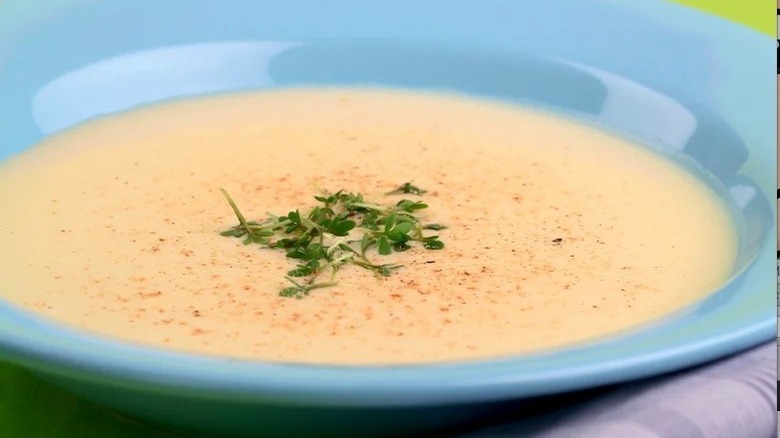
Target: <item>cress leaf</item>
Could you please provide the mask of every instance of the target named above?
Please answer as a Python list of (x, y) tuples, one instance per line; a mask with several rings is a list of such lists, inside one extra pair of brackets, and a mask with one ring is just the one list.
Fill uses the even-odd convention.
[(380, 255), (387, 255), (391, 254), (392, 250), (391, 246), (386, 237), (382, 236), (377, 239), (377, 250)]

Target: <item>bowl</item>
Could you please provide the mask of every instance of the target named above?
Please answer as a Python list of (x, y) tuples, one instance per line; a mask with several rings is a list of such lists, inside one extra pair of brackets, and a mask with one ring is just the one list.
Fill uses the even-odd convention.
[(602, 386), (680, 369), (741, 351), (776, 336), (775, 283), (771, 260), (775, 218), (768, 196), (775, 191), (774, 97), (765, 91), (773, 88), (771, 40), (744, 28), (663, 1), (561, 0), (551, 2), (408, 0), (385, 2), (291, 0), (284, 2), (242, 0), (96, 1), (40, 1), (33, 6), (20, 0), (2, 3), (0, 14), (0, 159), (23, 150), (47, 136), (95, 117), (161, 101), (198, 95), (301, 85), (365, 85), (454, 91), (559, 111), (635, 139), (710, 175), (732, 205), (739, 224), (740, 247), (737, 263), (728, 283), (704, 300), (641, 330), (566, 348), (508, 358), (431, 365), (338, 367), (247, 361), (176, 353), (112, 340), (61, 325), (0, 301), (0, 355), (79, 395), (136, 418), (193, 435), (272, 436), (396, 436), (428, 433), (468, 424), (496, 411), (504, 402)]

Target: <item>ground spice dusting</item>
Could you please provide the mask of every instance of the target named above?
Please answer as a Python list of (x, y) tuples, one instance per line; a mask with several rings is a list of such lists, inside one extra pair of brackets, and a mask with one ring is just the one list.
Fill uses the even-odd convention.
[[(40, 291), (38, 295), (9, 297), (51, 316), (130, 340), (203, 353), (287, 361), (368, 363), (442, 360), (503, 355), (574, 342), (627, 327), (677, 308), (705, 292), (709, 280), (694, 276), (728, 265), (728, 247), (704, 250), (710, 243), (692, 210), (679, 213), (691, 223), (670, 219), (664, 210), (682, 193), (701, 194), (691, 182), (613, 137), (541, 114), (449, 98), (378, 92), (290, 92), (175, 103), (170, 107), (104, 121), (61, 138), (73, 151), (72, 170), (36, 166), (37, 180), (53, 181), (40, 197), (26, 196), (19, 204), (26, 222), (15, 223), (6, 215), (0, 218), (0, 248), (15, 248), (1, 276), (20, 285), (9, 290)], [(357, 269), (344, 269), (339, 287), (321, 289), (303, 301), (275, 296), (291, 266), (283, 254), (272, 254), (214, 235), (234, 223), (217, 187), (228, 186), (255, 219), (267, 211), (286, 212), (310, 203), (319, 189), (343, 187), (378, 195), (402, 181), (414, 181), (431, 196), (430, 221), (449, 225), (448, 250), (437, 254), (414, 249), (386, 256), (387, 262), (406, 265), (403, 274), (378, 280)], [(644, 172), (601, 161), (643, 163), (674, 190), (662, 190), (636, 176)], [(633, 230), (657, 227), (690, 237), (693, 246), (683, 246), (664, 235), (650, 238)], [(27, 187), (24, 177), (10, 181), (0, 168), (0, 196), (13, 201), (23, 195), (2, 187)], [(71, 205), (89, 197), (96, 206), (56, 210), (56, 227), (50, 227), (52, 206)], [(256, 153), (263, 144), (263, 165), (234, 158)], [(571, 143), (584, 144), (600, 153), (580, 156)], [(122, 123), (139, 124), (124, 136), (114, 136)], [(637, 201), (636, 192), (653, 194), (655, 205)], [(702, 200), (708, 223), (719, 213)], [(44, 242), (57, 257), (36, 254)], [(661, 249), (672, 251), (659, 259), (648, 255)], [(29, 228), (41, 231), (34, 236), (17, 231)], [(622, 207), (616, 213), (606, 208), (613, 203)], [(691, 264), (687, 272), (669, 268)], [(306, 129), (280, 129), (293, 123)], [(340, 103), (336, 100), (346, 93), (352, 98)], [(539, 139), (544, 139), (544, 152), (538, 152)], [(66, 289), (82, 294), (75, 300)], [(307, 163), (294, 169), (288, 163)]]

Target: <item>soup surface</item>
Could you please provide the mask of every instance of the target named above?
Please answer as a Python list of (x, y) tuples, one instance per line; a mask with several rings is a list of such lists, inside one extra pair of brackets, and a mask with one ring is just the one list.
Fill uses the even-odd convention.
[[(736, 254), (736, 235), (726, 208), (704, 184), (664, 158), (600, 130), (534, 110), (454, 96), (370, 89), (299, 89), (204, 98), (160, 105), (100, 119), (52, 137), (39, 146), (7, 160), (0, 168), (0, 195), (7, 207), (0, 217), (0, 276), (5, 298), (54, 319), (112, 337), (184, 351), (278, 361), (355, 364), (417, 363), (501, 356), (576, 343), (641, 325), (702, 298), (727, 278)], [(349, 264), (340, 270), (337, 286), (314, 290), (304, 299), (279, 297), (286, 272), (296, 265), (286, 254), (218, 234), (238, 222), (219, 189), (226, 188), (249, 220), (313, 206), (320, 189), (360, 192), (375, 200), (406, 181), (427, 190), (422, 218), (448, 226), (437, 233), (446, 246), (436, 252), (419, 247), (382, 256), (370, 249), (373, 261), (405, 265), (386, 278)]]

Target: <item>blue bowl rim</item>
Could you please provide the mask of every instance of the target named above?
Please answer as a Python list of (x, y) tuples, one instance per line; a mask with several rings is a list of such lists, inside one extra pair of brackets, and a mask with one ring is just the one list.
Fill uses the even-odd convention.
[[(148, 388), (157, 392), (178, 392), (186, 388), (190, 394), (231, 399), (283, 400), (289, 402), (351, 406), (431, 405), (495, 400), (573, 390), (639, 378), (694, 365), (740, 351), (776, 337), (776, 318), (765, 318), (743, 325), (737, 330), (720, 332), (679, 344), (604, 361), (572, 367), (540, 369), (525, 373), (520, 372), (532, 357), (489, 360), (470, 363), (392, 367), (338, 367), (265, 363), (189, 355), (112, 342), (65, 328), (56, 324), (29, 317), (12, 306), (0, 304), (0, 327), (6, 327), (0, 334), (0, 346), (10, 353), (11, 360), (33, 369), (67, 379), (84, 380), (120, 387)], [(647, 0), (644, 4), (646, 12), (659, 18), (670, 15), (705, 26), (717, 19), (657, 0)], [(718, 28), (745, 35), (753, 32), (739, 26), (719, 24)]]

